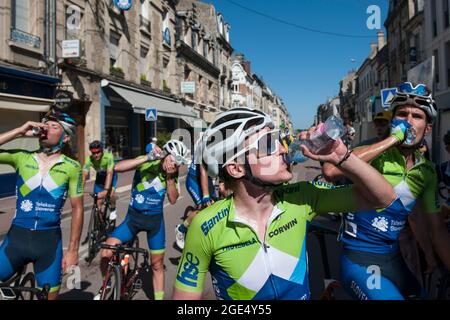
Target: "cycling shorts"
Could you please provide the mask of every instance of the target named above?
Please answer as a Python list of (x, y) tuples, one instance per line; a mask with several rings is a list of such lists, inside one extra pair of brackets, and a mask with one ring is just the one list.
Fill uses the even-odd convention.
[[(113, 190), (115, 190), (117, 186), (118, 176), (117, 172), (114, 172), (113, 175), (111, 186)], [(94, 186), (94, 193), (99, 193), (103, 191), (104, 191), (104, 184), (99, 184), (95, 183)]]
[(129, 207), (125, 219), (109, 236), (117, 239), (124, 243), (131, 241), (139, 232), (144, 231), (147, 233), (147, 239), (150, 252), (156, 254), (165, 252), (165, 228), (163, 214), (154, 214), (150, 215), (136, 211)]
[[(202, 202), (203, 195), (202, 194), (200, 183), (200, 176), (193, 176), (188, 174), (186, 178), (186, 188), (192, 199), (195, 204), (196, 205), (200, 205)], [(208, 184), (209, 194), (212, 199), (215, 199), (215, 188), (211, 178), (208, 178)]]
[(341, 256), (341, 282), (346, 291), (355, 298), (361, 300), (402, 300), (409, 298), (424, 296), (419, 283), (406, 265), (400, 252), (384, 254), (380, 254), (351, 250), (344, 250)]
[(0, 248), (0, 281), (5, 281), (7, 280), (29, 263), (33, 264), (37, 285), (38, 288), (42, 288), (46, 284), (50, 285), (50, 292), (54, 292), (58, 291), (61, 284), (62, 274), (61, 264), (63, 256), (61, 229), (32, 230), (21, 228), (13, 224)]

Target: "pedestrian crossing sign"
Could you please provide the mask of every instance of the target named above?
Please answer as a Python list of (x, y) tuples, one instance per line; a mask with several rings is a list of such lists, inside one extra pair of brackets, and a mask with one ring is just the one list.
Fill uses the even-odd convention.
[(156, 121), (157, 119), (157, 110), (153, 108), (149, 108), (145, 110), (146, 112), (146, 121)]
[(397, 88), (386, 88), (384, 89), (380, 90), (381, 94), (382, 105), (384, 109), (388, 109), (390, 106), (390, 102), (397, 92)]

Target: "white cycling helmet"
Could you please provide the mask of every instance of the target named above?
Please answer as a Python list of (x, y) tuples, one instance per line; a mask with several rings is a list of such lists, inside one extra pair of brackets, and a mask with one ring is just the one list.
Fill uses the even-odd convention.
[(274, 128), (272, 120), (266, 113), (258, 110), (247, 108), (235, 108), (219, 114), (215, 121), (207, 128), (202, 138), (202, 142), (203, 162), (207, 170), (209, 176), (214, 177), (218, 176), (219, 172), (219, 165), (221, 165), (226, 161), (225, 156), (232, 157), (243, 147), (244, 140), (258, 131), (266, 127)]
[(180, 141), (175, 139), (171, 139), (163, 146), (163, 150), (168, 154), (172, 155), (175, 159), (175, 160), (179, 165), (183, 164), (187, 164), (189, 162), (188, 157), (188, 150), (184, 143)]
[(404, 82), (398, 86), (397, 91), (395, 95), (390, 102), (391, 111), (394, 114), (397, 107), (405, 105), (411, 105), (421, 109), (425, 112), (427, 116), (430, 123), (434, 122), (437, 116), (437, 108), (436, 103), (432, 96), (431, 90), (423, 84), (419, 84), (415, 86), (410, 82)]

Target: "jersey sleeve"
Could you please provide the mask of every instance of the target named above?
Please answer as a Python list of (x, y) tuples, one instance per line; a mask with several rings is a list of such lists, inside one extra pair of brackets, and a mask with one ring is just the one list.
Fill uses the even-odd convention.
[(424, 191), (421, 197), (422, 207), (426, 213), (435, 213), (440, 211), (438, 195), (438, 179), (435, 171), (429, 174), (429, 179), (427, 184), (424, 188)]
[(83, 167), (83, 171), (87, 171), (89, 172), (91, 165), (91, 158), (89, 155), (86, 159), (85, 163)]
[(0, 164), (3, 164), (10, 165), (16, 169), (19, 162), (21, 158), (25, 153), (24, 151), (20, 150), (0, 150)]
[(83, 186), (82, 171), (80, 166), (75, 166), (71, 171), (69, 177), (69, 185), (68, 194), (70, 198), (79, 197), (83, 195)]
[[(327, 183), (319, 182), (300, 182), (296, 184), (287, 185), (282, 188), (283, 192), (288, 191), (287, 195), (283, 199), (287, 201), (299, 205), (306, 205), (310, 207), (312, 212), (311, 218), (318, 214), (322, 214), (330, 212), (349, 212), (356, 211), (357, 207), (357, 203), (353, 188), (353, 185), (337, 187)], [(290, 192), (287, 190), (293, 190)]]
[(107, 166), (106, 170), (114, 170), (114, 165), (115, 165), (114, 161), (114, 157), (113, 157), (112, 153), (108, 153)]
[(212, 249), (210, 251), (209, 238), (201, 232), (201, 226), (202, 220), (200, 216), (195, 218), (190, 226), (186, 237), (184, 250), (178, 265), (175, 282), (175, 288), (185, 292), (202, 292), (203, 290), (204, 283), (212, 257)]

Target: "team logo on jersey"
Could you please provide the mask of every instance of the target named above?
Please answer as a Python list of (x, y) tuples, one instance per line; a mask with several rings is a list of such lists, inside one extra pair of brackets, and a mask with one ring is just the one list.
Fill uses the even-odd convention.
[(22, 201), (20, 206), (22, 211), (26, 212), (30, 212), (33, 208), (33, 204), (32, 201), (28, 200), (24, 200)]
[(188, 286), (195, 287), (197, 286), (197, 283), (199, 271), (198, 265), (200, 264), (200, 260), (194, 255), (191, 252), (187, 252), (184, 260), (179, 266), (177, 277), (177, 280), (184, 284)]
[(387, 219), (384, 217), (377, 217), (372, 220), (372, 226), (380, 231), (385, 232), (387, 232), (389, 227), (389, 223)]
[(139, 204), (140, 204), (144, 203), (145, 199), (143, 195), (139, 194), (138, 193), (135, 197), (136, 202)]

